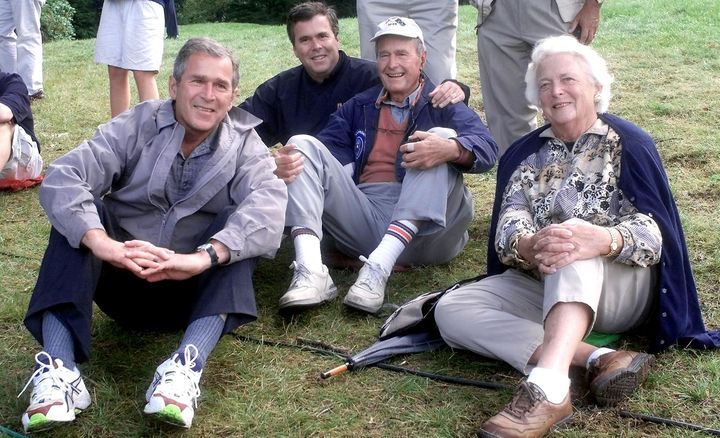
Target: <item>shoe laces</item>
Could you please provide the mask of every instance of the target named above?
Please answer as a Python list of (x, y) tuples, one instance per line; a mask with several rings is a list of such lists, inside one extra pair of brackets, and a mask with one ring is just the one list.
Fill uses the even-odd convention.
[(305, 265), (301, 264), (294, 260), (289, 267), (293, 269), (293, 276), (291, 281), (290, 288), (302, 286), (306, 284), (312, 284), (312, 273)]
[(196, 361), (199, 354), (197, 347), (191, 343), (185, 346), (181, 362), (178, 354), (173, 355), (169, 364), (157, 378), (156, 388), (162, 385), (167, 385), (171, 388), (173, 395), (191, 398), (195, 409), (197, 406), (197, 399), (200, 395), (199, 383), (200, 375), (200, 371), (192, 370), (196, 365)]
[(545, 398), (543, 393), (536, 385), (525, 382), (521, 386), (511, 402), (505, 409), (519, 418), (531, 410), (540, 402)]
[(53, 398), (53, 392), (59, 390), (65, 393), (73, 393), (73, 388), (70, 382), (66, 381), (61, 375), (59, 371), (62, 366), (62, 361), (57, 360), (57, 366), (55, 366), (55, 362), (47, 352), (41, 351), (35, 355), (35, 360), (37, 367), (17, 397), (19, 398), (27, 389), (32, 382), (33, 388), (31, 395), (31, 402), (34, 402)]
[(374, 295), (379, 295), (385, 292), (383, 284), (386, 280), (388, 276), (379, 264), (371, 261), (364, 256), (360, 256), (359, 259), (364, 263), (364, 267), (362, 268), (356, 284), (371, 292)]

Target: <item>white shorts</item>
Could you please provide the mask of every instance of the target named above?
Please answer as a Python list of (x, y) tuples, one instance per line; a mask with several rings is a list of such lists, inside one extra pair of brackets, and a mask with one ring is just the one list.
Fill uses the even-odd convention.
[(150, 0), (105, 0), (103, 6), (96, 42), (95, 53), (95, 62), (134, 71), (159, 71), (163, 55), (165, 31), (164, 8), (159, 4)]
[(40, 155), (37, 144), (33, 140), (25, 131), (21, 126), (15, 124), (10, 156), (9, 160), (0, 171), (0, 181), (5, 180), (21, 180), (37, 178), (42, 173), (43, 161)]

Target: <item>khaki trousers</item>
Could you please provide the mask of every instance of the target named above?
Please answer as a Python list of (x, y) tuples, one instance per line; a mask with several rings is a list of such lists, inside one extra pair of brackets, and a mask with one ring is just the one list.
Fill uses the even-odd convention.
[(435, 310), (435, 318), (443, 338), (451, 347), (469, 350), (486, 357), (502, 360), (525, 374), (529, 372), (528, 360), (543, 341), (543, 321), (556, 303), (577, 302), (586, 304), (593, 312), (594, 320), (590, 328), (577, 327), (588, 334), (591, 329), (606, 333), (621, 333), (636, 327), (645, 321), (653, 305), (654, 271), (653, 267), (643, 268), (615, 263), (605, 258), (599, 257), (572, 263), (540, 281), (516, 269), (509, 269), (503, 273), (466, 285), (442, 297)]

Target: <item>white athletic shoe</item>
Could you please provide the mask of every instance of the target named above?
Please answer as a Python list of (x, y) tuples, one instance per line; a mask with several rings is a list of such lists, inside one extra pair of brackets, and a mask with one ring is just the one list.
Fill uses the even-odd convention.
[[(197, 399), (200, 395), (199, 382), (203, 369), (195, 370), (198, 351), (194, 345), (187, 345), (184, 351), (184, 357), (180, 358), (178, 353), (159, 365), (155, 373), (154, 378), (146, 393), (146, 399), (147, 403), (144, 408), (144, 413), (152, 415), (162, 421), (186, 428), (191, 426), (194, 414), (194, 410), (197, 406)], [(184, 363), (180, 363), (180, 359), (184, 359)]]
[(290, 266), (294, 271), (292, 280), (289, 288), (285, 294), (280, 298), (279, 305), (280, 312), (295, 313), (319, 305), (332, 300), (337, 296), (337, 289), (325, 265), (322, 266), (322, 272), (312, 272), (303, 265), (294, 260)]
[(25, 432), (34, 432), (51, 428), (55, 426), (75, 420), (77, 414), (88, 407), (92, 399), (76, 366), (71, 370), (65, 367), (60, 359), (52, 359), (48, 353), (41, 351), (35, 355), (37, 367), (21, 392), (18, 397), (32, 384), (33, 388), (30, 397), (30, 404), (21, 419)]
[(385, 296), (385, 288), (389, 274), (382, 269), (379, 264), (370, 261), (362, 255), (360, 259), (364, 264), (359, 273), (357, 280), (349, 290), (343, 302), (347, 306), (370, 313), (377, 313), (382, 307)]

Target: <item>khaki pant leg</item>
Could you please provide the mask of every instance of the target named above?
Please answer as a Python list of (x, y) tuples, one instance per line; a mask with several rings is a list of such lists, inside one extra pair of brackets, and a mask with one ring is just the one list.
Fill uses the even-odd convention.
[(588, 329), (586, 335), (593, 329), (608, 333), (619, 333), (627, 331), (641, 324), (647, 318), (653, 303), (654, 268), (644, 268), (616, 263), (601, 256), (592, 259), (577, 261), (544, 278), (544, 289), (543, 320), (555, 304), (562, 302), (580, 302), (586, 304), (593, 311), (593, 322)]
[(502, 273), (464, 286), (442, 297), (435, 310), (435, 320), (445, 341), (452, 347), (469, 350), (486, 357), (502, 360), (523, 373), (529, 372), (528, 361), (538, 346), (542, 344), (544, 333), (542, 323), (543, 295), (542, 284), (533, 278), (512, 268)]

